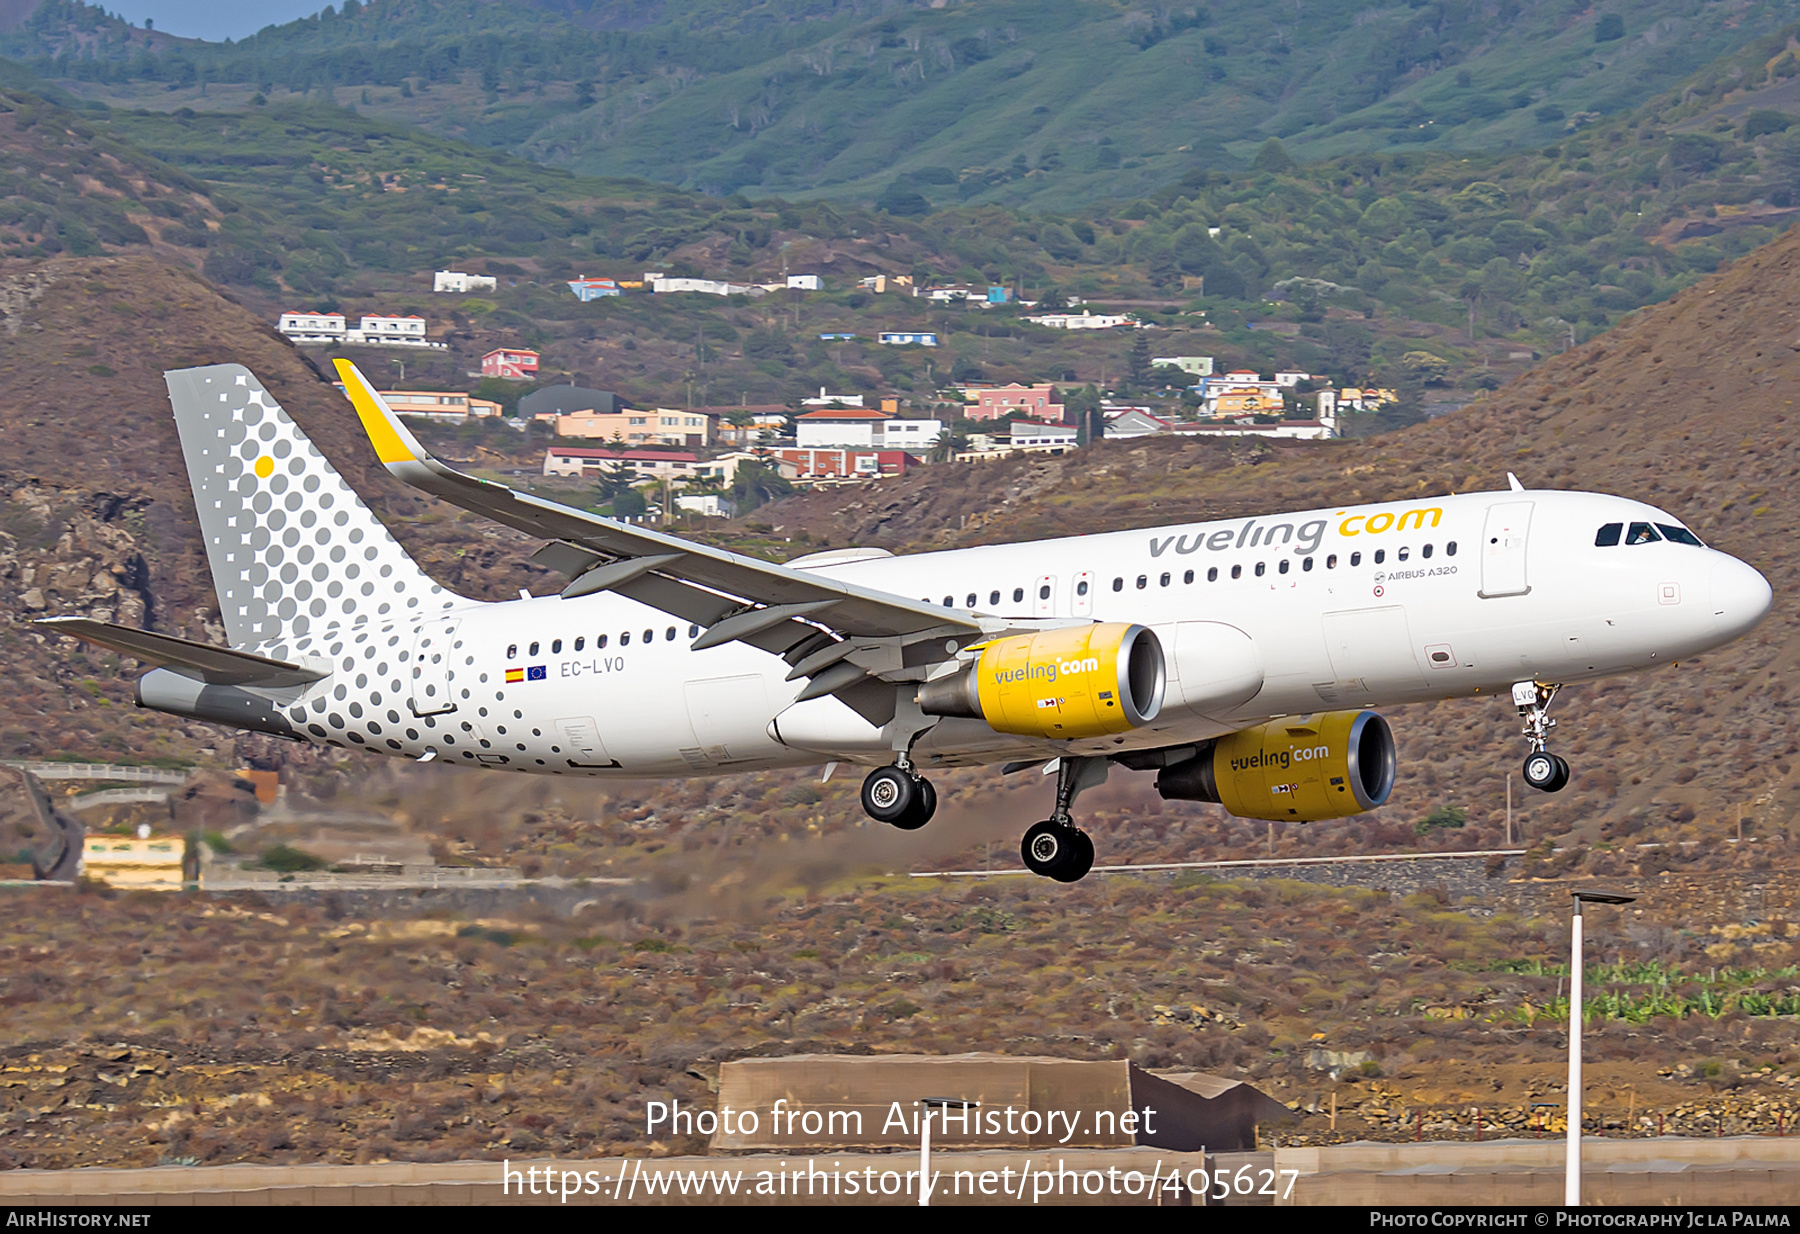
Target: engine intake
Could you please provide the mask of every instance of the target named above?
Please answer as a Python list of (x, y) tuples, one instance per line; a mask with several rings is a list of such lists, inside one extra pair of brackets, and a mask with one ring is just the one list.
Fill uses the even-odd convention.
[(1396, 749), (1391, 729), (1383, 717), (1373, 711), (1344, 711), (1285, 718), (1216, 739), (1196, 757), (1161, 770), (1155, 785), (1165, 799), (1206, 801), (1222, 804), (1234, 816), (1278, 821), (1314, 821), (1351, 816), (1380, 806), (1390, 795), (1396, 775)]
[(1160, 640), (1146, 626), (1122, 623), (1104, 623), (1008, 637), (981, 646), (976, 660), (956, 673), (921, 686), (916, 699), (924, 714), (982, 719), (997, 732), (1072, 740), (1118, 733), (1150, 723), (1160, 713), (1166, 685), (1166, 667)]

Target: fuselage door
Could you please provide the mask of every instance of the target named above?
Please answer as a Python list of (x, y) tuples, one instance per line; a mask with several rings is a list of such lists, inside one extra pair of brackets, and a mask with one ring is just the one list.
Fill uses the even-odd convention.
[(460, 618), (427, 621), (417, 629), (413, 643), (411, 680), (412, 694), (409, 705), (414, 715), (423, 716), (447, 713), (457, 709), (452, 695), (451, 668), (454, 637)]
[(1533, 502), (1504, 502), (1490, 506), (1487, 513), (1482, 546), (1482, 573), (1480, 597), (1489, 598), (1527, 594), (1530, 590), (1527, 574), (1527, 548), (1528, 532), (1533, 506)]
[(1087, 617), (1093, 614), (1093, 574), (1085, 570), (1076, 575), (1073, 582), (1072, 612), (1075, 617)]
[(1033, 599), (1034, 605), (1034, 615), (1038, 617), (1055, 617), (1055, 576), (1041, 576), (1036, 580)]

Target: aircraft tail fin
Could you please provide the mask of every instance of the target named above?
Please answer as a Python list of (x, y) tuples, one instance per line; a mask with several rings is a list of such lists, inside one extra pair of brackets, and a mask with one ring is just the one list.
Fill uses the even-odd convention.
[(245, 366), (225, 364), (165, 373), (228, 641), (234, 649), (257, 648), (280, 660), (295, 658), (329, 628), (420, 616), (462, 603), (422, 571), (325, 457)]

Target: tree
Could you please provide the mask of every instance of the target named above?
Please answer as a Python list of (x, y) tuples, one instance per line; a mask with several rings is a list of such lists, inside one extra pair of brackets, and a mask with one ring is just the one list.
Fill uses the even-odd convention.
[(1604, 14), (1597, 21), (1594, 34), (1594, 43), (1601, 43), (1623, 39), (1625, 32), (1623, 17), (1618, 14)]
[(771, 464), (759, 461), (747, 461), (737, 466), (731, 489), (735, 504), (740, 514), (754, 509), (767, 502), (792, 493), (793, 485)]
[(1132, 388), (1139, 390), (1145, 389), (1150, 385), (1152, 368), (1150, 352), (1149, 339), (1143, 331), (1135, 331), (1135, 336), (1129, 355), (1129, 378)]
[(1277, 174), (1292, 173), (1295, 169), (1295, 165), (1278, 138), (1270, 137), (1260, 147), (1252, 163), (1252, 170)]
[(874, 201), (874, 208), (895, 216), (916, 216), (928, 214), (931, 209), (930, 200), (897, 179)]
[(643, 493), (636, 488), (626, 488), (612, 498), (613, 516), (622, 518), (641, 517), (648, 511), (648, 503)]
[(1094, 385), (1090, 384), (1078, 389), (1065, 389), (1061, 395), (1065, 411), (1065, 420), (1074, 424), (1078, 431), (1080, 444), (1085, 445), (1104, 438), (1104, 420), (1101, 412), (1099, 392)]
[(601, 469), (596, 482), (596, 495), (601, 504), (612, 502), (617, 511), (617, 500), (623, 493), (631, 491), (640, 478), (630, 463), (621, 460)]

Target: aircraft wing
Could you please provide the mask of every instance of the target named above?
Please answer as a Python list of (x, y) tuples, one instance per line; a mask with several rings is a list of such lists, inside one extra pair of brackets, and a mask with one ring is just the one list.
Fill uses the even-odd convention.
[[(429, 454), (352, 363), (338, 358), (336, 367), (381, 463), (408, 484), (532, 536), (552, 540), (533, 560), (574, 576), (561, 593), (568, 598), (608, 589), (706, 628), (695, 641), (696, 650), (738, 639), (791, 658), (799, 675), (814, 677), (814, 687), (824, 684), (826, 670), (857, 653), (857, 648), (822, 636), (821, 626), (849, 644), (878, 643), (893, 652), (935, 639), (957, 640), (962, 646), (985, 632), (974, 615), (757, 559), (578, 510), (458, 472)], [(910, 676), (890, 653), (873, 675)], [(849, 673), (847, 664), (833, 674), (848, 686), (866, 674)]]
[(276, 689), (307, 684), (327, 677), (329, 672), (232, 649), (126, 627), (82, 617), (69, 616), (38, 619), (34, 624), (164, 667), (174, 672), (210, 685), (233, 685)]

